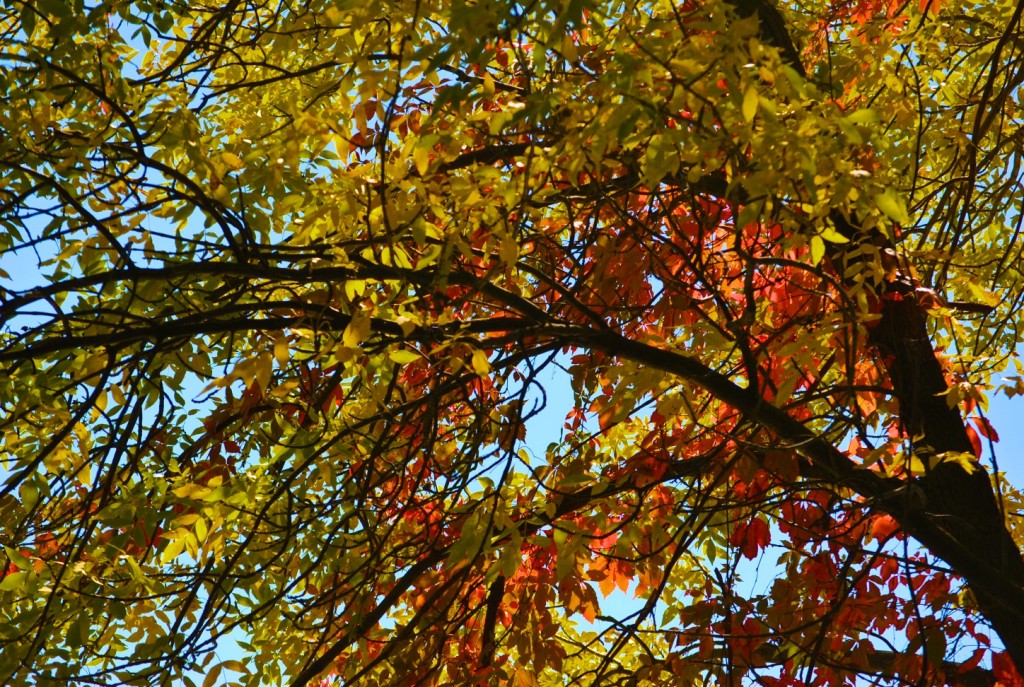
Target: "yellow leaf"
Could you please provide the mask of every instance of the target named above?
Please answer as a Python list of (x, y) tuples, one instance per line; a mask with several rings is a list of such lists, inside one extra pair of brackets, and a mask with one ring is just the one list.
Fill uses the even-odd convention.
[(417, 323), (409, 317), (402, 315), (395, 318), (395, 322), (401, 327), (404, 336), (409, 336), (417, 329)]
[(420, 356), (412, 351), (404, 350), (397, 350), (389, 353), (389, 358), (393, 361), (399, 364), (408, 364), (414, 362), (420, 358)]
[(978, 461), (972, 453), (956, 452), (951, 451), (939, 455), (937, 462), (949, 462), (959, 464), (969, 475), (978, 469)]
[(478, 376), (483, 377), (489, 374), (491, 370), (491, 367), (486, 353), (480, 350), (474, 350), (471, 361), (471, 365), (474, 371)]
[(859, 109), (844, 118), (847, 122), (854, 124), (872, 124), (877, 123), (880, 119), (879, 114), (873, 110), (869, 109)]
[(507, 123), (513, 118), (513, 114), (508, 112), (495, 112), (489, 117), (488, 124), (489, 133), (492, 135), (498, 135)]
[(77, 472), (77, 477), (80, 484), (85, 487), (91, 487), (92, 482), (91, 475), (91, 465), (86, 464)]
[(174, 524), (181, 527), (186, 527), (190, 526), (199, 520), (200, 516), (194, 513), (188, 513), (180, 516), (174, 520)]
[(821, 237), (826, 241), (833, 243), (848, 243), (850, 239), (848, 239), (837, 231), (830, 224), (826, 224), (822, 229), (820, 233)]
[(236, 170), (241, 169), (244, 165), (243, 160), (238, 156), (229, 152), (225, 152), (221, 154), (221, 161), (227, 166)]
[(222, 486), (210, 490), (202, 499), (205, 502), (211, 503), (223, 500), (228, 496), (228, 492), (226, 488)]
[(344, 284), (344, 290), (346, 298), (350, 301), (362, 296), (365, 292), (366, 288), (366, 281), (362, 280), (347, 280)]
[(166, 565), (174, 560), (184, 549), (186, 540), (182, 537), (169, 542), (161, 555), (161, 562)]
[(369, 318), (359, 315), (352, 317), (343, 334), (342, 339), (343, 345), (350, 348), (355, 348), (366, 339), (371, 330), (371, 323)]
[(984, 305), (995, 307), (999, 304), (999, 297), (988, 291), (982, 286), (972, 281), (967, 281), (966, 284), (971, 293), (973, 298)]
[(283, 332), (277, 332), (274, 337), (274, 357), (279, 366), (283, 367), (288, 361), (290, 357), (290, 352), (287, 339)]
[(750, 122), (754, 119), (758, 108), (758, 93), (756, 87), (751, 85), (745, 91), (742, 103), (742, 114), (745, 121)]
[(222, 665), (217, 663), (209, 672), (204, 679), (202, 687), (212, 687), (217, 681), (222, 670)]
[(413, 151), (413, 161), (417, 171), (421, 176), (426, 175), (430, 167), (430, 151), (425, 148), (417, 146)]
[(195, 536), (199, 544), (206, 541), (209, 531), (204, 519), (200, 518), (195, 522)]
[(562, 56), (569, 62), (575, 62), (578, 58), (578, 50), (573, 36), (570, 32), (566, 32), (563, 36), (562, 40), (561, 49)]
[(222, 667), (228, 670), (241, 673), (248, 674), (249, 671), (246, 668), (240, 661), (234, 660), (226, 660), (221, 663)]
[(224, 205), (231, 205), (231, 194), (228, 188), (222, 184), (212, 189), (211, 196)]
[(505, 235), (501, 241), (499, 251), (499, 257), (503, 264), (511, 266), (517, 262), (519, 255), (519, 246), (514, 237), (510, 235)]
[(269, 352), (262, 352), (256, 359), (255, 380), (259, 385), (260, 391), (265, 391), (269, 388), (272, 375), (273, 357)]
[(810, 242), (811, 257), (812, 265), (816, 265), (820, 263), (825, 253), (825, 246), (824, 242), (820, 236), (816, 235), (811, 237)]
[(535, 675), (527, 669), (523, 668), (517, 668), (513, 677), (513, 687), (536, 687), (538, 684)]
[(210, 493), (211, 489), (205, 486), (196, 484), (187, 484), (171, 490), (174, 495), (181, 498), (197, 500), (203, 498)]

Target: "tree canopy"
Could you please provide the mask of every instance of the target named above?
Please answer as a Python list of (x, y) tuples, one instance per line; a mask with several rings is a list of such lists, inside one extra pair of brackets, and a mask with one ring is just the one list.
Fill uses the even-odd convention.
[[(1022, 190), (1024, 3), (1007, 0), (466, 0), (312, 1), (6, 0), (0, 17), (0, 322), (0, 683), (43, 685), (764, 685), (1024, 685), (1024, 497), (1002, 474), (986, 404), (993, 393), (1021, 394)], [(554, 414), (559, 433), (537, 440)]]

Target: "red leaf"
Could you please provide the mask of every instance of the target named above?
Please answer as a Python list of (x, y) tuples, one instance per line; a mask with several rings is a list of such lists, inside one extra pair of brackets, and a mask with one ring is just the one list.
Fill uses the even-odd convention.
[(980, 459), (982, 455), (982, 446), (980, 437), (975, 429), (968, 424), (965, 428), (972, 447), (973, 452), (976, 458)]
[(871, 527), (871, 535), (873, 539), (882, 541), (888, 539), (892, 534), (900, 529), (899, 523), (890, 515), (880, 515), (873, 520)]
[(981, 435), (982, 436), (994, 442), (999, 442), (999, 435), (986, 417), (972, 417), (971, 420)]
[(994, 653), (992, 657), (992, 670), (996, 680), (996, 687), (1024, 687), (1024, 680), (1014, 665), (1012, 660), (1008, 654), (1004, 652)]
[(740, 523), (730, 538), (730, 544), (740, 547), (742, 555), (751, 560), (757, 557), (760, 551), (768, 546), (771, 540), (771, 533), (767, 522), (760, 518), (753, 518), (747, 523)]
[(962, 673), (968, 672), (976, 668), (980, 663), (986, 652), (986, 649), (979, 648), (974, 651), (971, 658), (964, 662), (958, 667), (957, 672)]

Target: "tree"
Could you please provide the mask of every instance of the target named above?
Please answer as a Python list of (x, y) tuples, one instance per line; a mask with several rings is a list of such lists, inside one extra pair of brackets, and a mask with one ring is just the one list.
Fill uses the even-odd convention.
[[(593, 0), (210, 3), (38, 1), (3, 4), (0, 81), (10, 106), (0, 112), (2, 486), (0, 490), (0, 674), (5, 684), (418, 684), (1021, 685), (1024, 662), (1024, 498), (999, 470), (986, 405), (989, 393), (1023, 394), (1016, 311), (1022, 306), (1021, 159), (1022, 3), (874, 0), (614, 2)], [(528, 435), (552, 398), (570, 403), (560, 440), (545, 448)]]

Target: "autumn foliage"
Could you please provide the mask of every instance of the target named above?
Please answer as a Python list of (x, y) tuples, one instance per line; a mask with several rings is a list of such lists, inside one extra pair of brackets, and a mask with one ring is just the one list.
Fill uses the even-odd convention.
[(51, 1), (0, 8), (0, 80), (9, 106), (0, 115), (0, 682), (7, 684), (359, 685), (1024, 685), (1024, 497), (1000, 470), (997, 430), (985, 415), (991, 394), (1024, 394), (1017, 317), (1022, 301), (1020, 130), (1024, 6), (1007, 2), (694, 0), (617, 3), (599, 0), (212, 3)]

